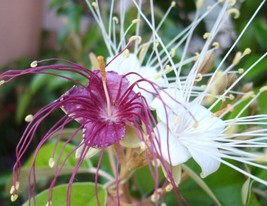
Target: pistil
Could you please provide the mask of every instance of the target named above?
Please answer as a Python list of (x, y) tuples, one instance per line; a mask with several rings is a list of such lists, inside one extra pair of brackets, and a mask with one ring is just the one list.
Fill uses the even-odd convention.
[(106, 76), (105, 65), (103, 56), (98, 56), (97, 59), (99, 64), (99, 68), (102, 78), (102, 82), (105, 95), (107, 104), (107, 113), (110, 118), (111, 115), (111, 108), (110, 99), (107, 87), (106, 80)]

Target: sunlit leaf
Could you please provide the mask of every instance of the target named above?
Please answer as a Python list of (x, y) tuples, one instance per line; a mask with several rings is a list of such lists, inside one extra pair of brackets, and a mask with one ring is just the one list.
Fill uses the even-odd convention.
[(212, 191), (212, 189), (207, 185), (203, 179), (187, 166), (186, 165), (182, 165), (183, 170), (185, 170), (190, 177), (207, 193), (214, 201), (218, 206), (222, 204), (220, 202)]
[[(68, 144), (65, 147), (63, 142), (58, 142), (55, 149), (55, 143), (49, 142), (51, 143), (46, 144), (39, 150), (37, 158), (35, 164), (35, 173), (37, 181), (47, 180), (55, 175), (55, 171), (59, 168), (63, 161), (67, 158), (63, 167), (59, 175), (68, 175), (72, 174), (75, 167), (76, 167), (77, 161), (75, 157), (75, 152), (73, 152), (75, 147), (74, 145)], [(20, 175), (20, 190), (24, 191), (29, 183), (28, 176), (29, 171), (33, 161), (33, 153), (24, 165), (21, 170)], [(92, 165), (89, 159), (85, 159), (81, 165), (77, 173), (88, 173), (91, 166)], [(52, 168), (49, 167), (49, 161), (52, 156), (53, 150), (55, 150), (54, 160), (56, 165)], [(11, 180), (9, 180), (9, 185), (11, 184)], [(68, 158), (68, 156), (72, 151), (72, 153)], [(57, 160), (59, 165), (57, 168)]]
[[(78, 206), (97, 206), (99, 200), (100, 205), (103, 206), (106, 204), (107, 193), (103, 186), (98, 185), (97, 188), (97, 194), (96, 191), (96, 187), (94, 183), (75, 183), (72, 185), (71, 194), (71, 205)], [(62, 184), (64, 185), (57, 186), (53, 189), (52, 198), (52, 205), (61, 206), (66, 206), (66, 196), (67, 192), (68, 184)], [(36, 205), (46, 205), (48, 201), (48, 190), (45, 190), (39, 194), (35, 197), (36, 201)], [(23, 204), (23, 206), (28, 206), (29, 202), (28, 201)], [(33, 201), (32, 199), (31, 205), (33, 205)]]
[(17, 104), (16, 113), (16, 120), (19, 124), (20, 123), (26, 114), (25, 112), (27, 107), (28, 107), (31, 100), (31, 96), (30, 92), (26, 91), (24, 91)]

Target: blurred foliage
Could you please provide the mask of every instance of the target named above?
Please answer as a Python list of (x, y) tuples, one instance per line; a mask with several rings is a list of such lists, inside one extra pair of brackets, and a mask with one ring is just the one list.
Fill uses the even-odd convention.
[[(52, 101), (64, 93), (71, 85), (64, 80), (60, 80), (54, 77), (42, 75), (37, 75), (29, 77), (19, 78), (15, 84), (8, 84), (1, 88), (0, 98), (1, 102), (0, 109), (0, 130), (1, 134), (0, 155), (0, 198), (8, 200), (4, 202), (0, 201), (0, 205), (16, 205), (9, 203), (9, 196), (5, 189), (7, 176), (8, 178), (14, 161), (15, 147), (25, 126), (23, 119), (26, 114), (35, 112), (42, 106)], [(51, 57), (64, 58), (79, 63), (84, 66), (90, 68), (91, 64), (87, 55), (93, 51), (104, 56), (108, 55), (99, 30), (97, 25), (93, 22), (93, 18), (89, 13), (87, 6), (83, 0), (70, 1), (66, 0), (51, 0), (50, 5), (50, 9), (55, 9), (58, 15), (64, 15), (67, 21), (57, 34), (57, 38), (53, 48), (46, 48), (44, 44), (42, 45), (38, 59), (51, 58)], [(202, 187), (195, 181), (189, 178), (181, 185), (180, 192), (190, 205), (201, 205), (206, 206), (214, 204), (214, 200), (207, 194), (203, 188), (203, 184), (208, 187), (222, 205), (243, 205), (242, 200), (242, 187), (245, 182), (244, 176), (230, 168), (225, 166), (221, 166), (220, 170), (204, 180)], [(242, 60), (241, 66), (245, 69), (254, 63), (267, 48), (266, 40), (267, 28), (267, 19), (264, 9), (262, 9), (238, 43), (238, 49), (243, 50), (248, 47), (252, 49), (252, 54), (246, 60)], [(167, 34), (173, 34), (173, 31), (182, 30), (190, 21), (189, 13), (194, 11), (194, 5), (193, 1), (178, 0), (177, 3), (178, 7), (176, 12), (172, 12), (171, 16), (165, 24), (164, 28)], [(254, 12), (261, 1), (256, 0), (254, 1), (244, 1), (241, 5), (241, 17), (234, 22), (236, 32), (240, 33)], [(267, 68), (267, 60), (265, 59), (254, 68), (246, 77), (246, 81), (254, 82), (256, 90), (266, 84)], [(138, 198), (143, 198), (143, 194), (150, 194), (153, 189), (153, 179), (148, 179), (144, 174), (149, 173), (148, 168), (142, 168), (136, 172), (135, 177), (138, 181), (136, 184), (142, 188), (141, 193), (134, 190), (130, 191)], [(255, 188), (253, 182), (252, 186), (254, 193), (252, 193), (246, 203), (247, 206), (267, 205), (266, 188)], [(50, 117), (50, 121), (46, 121), (47, 125), (41, 125), (38, 134), (25, 158), (29, 157), (33, 148), (35, 147), (44, 133), (54, 122), (54, 117), (61, 113), (59, 112)], [(38, 165), (40, 174), (45, 174), (44, 179), (48, 180), (52, 175), (48, 172), (46, 173), (48, 156), (43, 156), (38, 158), (38, 163), (41, 162), (45, 163)], [(4, 68), (25, 68), (29, 66), (29, 59), (22, 59), (7, 66)], [(267, 95), (266, 93), (260, 97), (258, 101), (260, 112), (267, 113), (266, 101)], [(155, 1), (157, 6), (156, 10), (160, 16), (160, 11), (168, 8), (170, 0), (166, 1)], [(170, 205), (176, 204), (176, 200), (173, 193), (169, 193), (166, 197), (165, 201)], [(186, 165), (190, 168), (199, 176), (200, 170), (192, 160)], [(87, 19), (89, 24), (85, 31), (82, 31), (81, 18)], [(46, 154), (54, 150), (50, 144), (41, 150), (49, 150), (41, 154)], [(108, 164), (108, 158), (104, 155), (103, 162), (104, 170), (109, 170), (104, 166)], [(95, 156), (89, 164), (96, 165), (98, 156)], [(259, 171), (255, 171), (256, 174), (266, 177), (266, 172)], [(47, 31), (44, 31), (42, 42), (45, 42)], [(200, 28), (198, 36), (202, 36), (202, 32), (206, 28)], [(164, 34), (165, 42), (172, 37)], [(46, 181), (42, 183), (41, 188), (47, 186)], [(63, 177), (62, 183), (68, 179)], [(71, 74), (71, 78), (78, 78)], [(60, 188), (66, 190), (65, 185)], [(40, 198), (47, 193), (40, 194)], [(72, 168), (76, 165), (71, 164)], [(70, 174), (66, 172), (67, 177)], [(92, 188), (89, 184), (90, 191)]]

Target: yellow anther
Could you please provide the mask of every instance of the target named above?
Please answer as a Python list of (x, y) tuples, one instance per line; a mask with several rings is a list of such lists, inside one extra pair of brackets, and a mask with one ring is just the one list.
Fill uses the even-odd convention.
[(160, 73), (156, 74), (152, 77), (156, 80), (159, 79), (162, 77), (162, 74)]
[(232, 94), (229, 95), (230, 100), (234, 100), (235, 98), (236, 97)]
[(130, 36), (129, 42), (135, 41), (138, 43), (136, 44), (140, 44), (142, 41), (142, 40), (141, 36), (132, 36), (131, 38)]
[(160, 194), (164, 191), (163, 190), (162, 188), (158, 188), (156, 191), (156, 193)]
[(54, 158), (52, 156), (49, 160), (48, 164), (50, 168), (53, 168), (55, 164)]
[(176, 2), (174, 1), (171, 2), (171, 7), (175, 7), (176, 6)]
[(98, 5), (97, 2), (92, 2), (92, 6), (96, 9), (98, 9)]
[(0, 86), (4, 84), (5, 82), (5, 80), (0, 80)]
[(214, 7), (209, 5), (208, 7), (207, 5), (207, 11), (211, 11)]
[(153, 203), (154, 201), (154, 203), (158, 201), (160, 197), (160, 195), (156, 194), (151, 195), (151, 198), (150, 198)]
[(30, 65), (31, 68), (34, 68), (38, 66), (38, 62), (37, 61), (33, 61)]
[(159, 41), (157, 40), (156, 39), (154, 45), (153, 50), (157, 50), (156, 49), (159, 45)]
[(176, 51), (173, 47), (170, 52), (172, 58), (173, 57), (176, 55)]
[(12, 195), (15, 191), (15, 186), (13, 184), (10, 189), (10, 194)]
[(207, 32), (203, 35), (203, 39), (207, 39), (210, 38), (211, 34), (208, 32)]
[(161, 165), (161, 163), (159, 159), (154, 160), (156, 161), (152, 161), (152, 165), (155, 167), (160, 167)]
[(130, 55), (130, 51), (128, 49), (124, 49), (126, 50), (123, 52), (123, 57), (128, 58)]
[(170, 192), (173, 188), (174, 187), (170, 184), (168, 184), (165, 189), (166, 192)]
[(230, 8), (227, 12), (229, 13), (227, 14), (232, 14), (234, 19), (236, 19), (240, 17), (240, 13), (238, 9), (234, 8)]
[(236, 0), (228, 0), (229, 4), (232, 6), (234, 6), (236, 4)]
[(15, 193), (15, 191), (18, 191), (20, 186), (20, 184), (17, 180), (14, 186), (13, 184), (10, 189), (10, 193), (11, 195)]
[(197, 0), (196, 3), (196, 8), (199, 9), (203, 6), (204, 0)]
[(171, 69), (170, 65), (166, 65), (165, 69), (164, 70), (164, 71), (166, 74), (170, 72), (171, 70)]
[(240, 61), (242, 57), (242, 53), (241, 52), (237, 52), (234, 58), (232, 63), (233, 65), (237, 65)]
[(18, 196), (17, 194), (13, 194), (12, 196), (11, 194), (11, 201), (14, 202), (17, 200)]
[(197, 52), (195, 52), (194, 61), (197, 61), (199, 58), (200, 54)]
[(238, 71), (239, 75), (240, 74), (244, 73), (244, 69), (243, 68), (239, 68)]
[(215, 48), (213, 49), (218, 49), (220, 46), (219, 42), (215, 42), (211, 45)]
[(203, 77), (201, 73), (198, 73), (196, 77), (195, 81), (200, 82), (201, 81)]
[(26, 121), (24, 122), (31, 122), (33, 120), (33, 116), (34, 115), (30, 114), (26, 116), (24, 120)]
[(267, 91), (267, 86), (262, 86), (264, 87), (261, 87), (259, 91), (262, 93), (263, 92)]
[(136, 24), (141, 22), (141, 19), (134, 19), (133, 21), (132, 19), (132, 24)]
[(118, 24), (119, 23), (119, 19), (115, 16), (112, 18), (115, 24)]
[(246, 48), (243, 53), (243, 56), (248, 55), (251, 53), (251, 49), (250, 48)]

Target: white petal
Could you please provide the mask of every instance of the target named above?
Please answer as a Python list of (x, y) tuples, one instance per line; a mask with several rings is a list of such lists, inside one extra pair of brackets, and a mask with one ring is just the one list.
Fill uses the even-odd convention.
[(148, 82), (142, 81), (144, 82), (139, 82), (137, 87), (136, 85), (133, 90), (137, 93), (140, 92), (142, 96), (146, 99), (146, 103), (147, 101), (148, 105), (150, 105), (153, 99), (153, 95), (154, 91), (153, 87)]
[[(170, 111), (175, 111), (179, 112), (180, 108), (181, 108), (183, 111), (185, 107), (181, 106), (183, 105), (185, 106), (186, 104), (182, 98), (181, 99), (180, 92), (177, 91), (179, 90), (171, 89), (167, 89), (161, 92), (160, 93), (160, 98), (158, 97), (153, 100), (150, 105), (151, 108), (156, 110), (158, 119), (165, 123), (167, 123), (166, 116), (166, 112), (168, 115), (168, 119), (170, 123), (172, 120), (172, 118), (170, 118)], [(173, 113), (172, 117), (176, 116)]]
[(217, 148), (213, 147), (204, 147), (206, 148), (202, 148), (202, 151), (191, 148), (188, 148), (189, 151), (193, 158), (201, 168), (202, 170), (201, 174), (199, 175), (203, 178), (213, 173), (218, 169), (220, 165), (220, 161), (212, 157), (213, 156), (217, 156), (217, 158), (220, 154), (220, 153)]
[[(111, 62), (110, 63), (106, 68), (107, 71), (115, 71), (120, 74), (125, 74), (129, 72), (135, 72), (139, 73), (140, 68), (140, 64), (138, 59), (137, 58), (135, 54), (131, 54), (127, 57), (120, 55), (113, 60), (113, 57), (108, 57), (107, 59), (107, 63)], [(112, 59), (112, 62), (109, 61), (111, 61)]]
[[(174, 136), (167, 130), (166, 124), (165, 124), (161, 122), (157, 125), (158, 133), (159, 131), (159, 136), (155, 137), (159, 140), (159, 144), (160, 146), (159, 148), (157, 142), (155, 143), (157, 146), (160, 154), (162, 153), (163, 158), (169, 163), (173, 166), (175, 166), (183, 163), (187, 161), (191, 156), (186, 147), (185, 147), (180, 143), (179, 139)], [(155, 128), (155, 132), (157, 135), (157, 131)], [(168, 133), (169, 132), (169, 135), (167, 135)]]
[(225, 125), (225, 124), (221, 119), (217, 117), (204, 107), (200, 105), (196, 104), (190, 104), (190, 110), (193, 115), (197, 120), (199, 124), (197, 129), (199, 133), (206, 132), (211, 132), (215, 134), (220, 134), (223, 132)]

